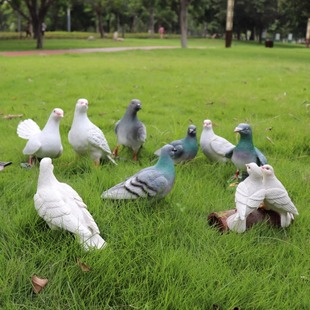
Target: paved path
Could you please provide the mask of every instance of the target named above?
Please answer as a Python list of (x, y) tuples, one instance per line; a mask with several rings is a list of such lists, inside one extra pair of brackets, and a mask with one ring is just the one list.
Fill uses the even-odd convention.
[(65, 54), (70, 53), (88, 53), (109, 52), (114, 52), (132, 50), (144, 50), (165, 49), (173, 49), (178, 48), (180, 47), (172, 46), (146, 46), (144, 47), (122, 47), (100, 48), (94, 48), (74, 49), (52, 50), (40, 50), (20, 51), (4, 52), (0, 52), (0, 56), (10, 56), (8, 57), (17, 56), (38, 55), (42, 56), (49, 55)]

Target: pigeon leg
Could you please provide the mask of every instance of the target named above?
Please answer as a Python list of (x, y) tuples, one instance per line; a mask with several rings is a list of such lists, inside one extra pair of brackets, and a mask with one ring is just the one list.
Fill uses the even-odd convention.
[(28, 161), (28, 163), (31, 167), (33, 164), (34, 160), (32, 156), (30, 154)]
[(96, 159), (98, 160), (94, 160), (94, 163), (96, 167), (99, 167), (100, 165), (100, 159)]
[(136, 161), (138, 160), (138, 152), (134, 152), (133, 156), (133, 160)]
[(113, 151), (113, 153), (112, 153), (114, 157), (117, 157), (118, 156), (118, 152), (119, 146), (118, 144)]

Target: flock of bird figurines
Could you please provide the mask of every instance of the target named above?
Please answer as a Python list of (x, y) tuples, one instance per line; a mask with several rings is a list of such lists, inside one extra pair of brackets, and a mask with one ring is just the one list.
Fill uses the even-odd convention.
[[(59, 228), (64, 229), (76, 235), (86, 250), (93, 248), (103, 248), (106, 244), (105, 240), (101, 237), (99, 229), (83, 200), (75, 190), (67, 184), (58, 181), (53, 172), (53, 167), (52, 159), (59, 157), (63, 151), (59, 129), (64, 113), (62, 109), (54, 108), (45, 126), (42, 130), (33, 120), (29, 119), (20, 122), (17, 128), (18, 137), (28, 140), (22, 154), (29, 155), (28, 166), (34, 165), (36, 160), (40, 160), (40, 168), (36, 193), (34, 197), (34, 203), (37, 213), (52, 229)], [(261, 151), (254, 146), (252, 138), (252, 130), (249, 124), (242, 123), (237, 126), (234, 131), (240, 134), (239, 142), (235, 145), (214, 133), (211, 120), (204, 120), (200, 141), (201, 150), (210, 161), (224, 163), (231, 160), (237, 169), (236, 173), (235, 212), (227, 218), (227, 224), (230, 230), (240, 233), (246, 231), (246, 219), (254, 211), (263, 206), (266, 210), (273, 210), (279, 214), (282, 227), (288, 227), (298, 212), (281, 182), (276, 177), (272, 166), (268, 165), (266, 158)], [(117, 145), (112, 152), (101, 129), (91, 122), (87, 116), (88, 104), (87, 99), (79, 99), (76, 104), (72, 125), (68, 135), (68, 140), (73, 149), (78, 155), (90, 157), (97, 167), (102, 159), (107, 158), (115, 165), (120, 145), (133, 149), (133, 159), (137, 161), (139, 151), (146, 140), (147, 134), (145, 125), (137, 118), (137, 113), (142, 107), (140, 100), (134, 99), (130, 102), (123, 117), (115, 125), (115, 133), (117, 137)], [(199, 150), (195, 125), (190, 125), (185, 138), (167, 144), (155, 152), (159, 158), (156, 164), (141, 170), (124, 181), (103, 192), (100, 198), (119, 200), (143, 198), (152, 198), (159, 199), (164, 197), (172, 190), (175, 179), (175, 164), (191, 160), (195, 158)]]

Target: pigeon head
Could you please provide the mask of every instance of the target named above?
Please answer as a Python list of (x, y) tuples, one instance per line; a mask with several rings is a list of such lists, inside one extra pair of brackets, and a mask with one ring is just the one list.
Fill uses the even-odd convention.
[(52, 113), (53, 117), (56, 119), (58, 119), (63, 118), (64, 114), (64, 111), (63, 110), (59, 108), (55, 108)]
[(194, 137), (196, 136), (196, 127), (195, 125), (191, 125), (188, 127), (188, 131), (187, 132), (189, 136)]
[(168, 156), (172, 158), (175, 158), (177, 154), (178, 150), (172, 145), (168, 144), (164, 146), (163, 146), (161, 150), (161, 156)]
[(252, 130), (249, 124), (241, 123), (234, 129), (234, 132), (238, 132), (241, 136), (248, 136), (252, 135)]
[(248, 173), (251, 177), (258, 178), (262, 178), (262, 171), (261, 169), (256, 163), (252, 162), (253, 163), (249, 163), (245, 165)]
[(79, 111), (83, 112), (87, 111), (88, 107), (88, 100), (83, 98), (82, 98), (78, 100), (76, 104), (76, 109)]
[(205, 121), (204, 119), (203, 126), (203, 127), (208, 128), (212, 128), (212, 121), (208, 119), (206, 119)]
[(130, 110), (136, 112), (140, 110), (141, 108), (142, 110), (142, 105), (140, 100), (136, 99), (135, 99), (131, 100), (131, 101), (128, 107)]
[(45, 158), (41, 159), (40, 164), (40, 172), (42, 172), (53, 171), (54, 165), (53, 167), (52, 160), (52, 159), (48, 157), (43, 157)]
[(274, 170), (272, 166), (267, 164), (265, 165), (264, 165), (260, 167), (263, 174), (263, 176), (267, 177), (270, 176), (274, 176)]

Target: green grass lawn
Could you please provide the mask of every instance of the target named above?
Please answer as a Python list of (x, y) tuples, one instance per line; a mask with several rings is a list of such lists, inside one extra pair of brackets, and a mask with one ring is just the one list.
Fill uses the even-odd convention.
[[(232, 49), (225, 49), (222, 40), (189, 40), (189, 46), (198, 48), (44, 56), (0, 57), (0, 81), (1, 89), (0, 114), (0, 161), (13, 161), (13, 165), (0, 172), (0, 269), (0, 309), (235, 309), (310, 309), (310, 253), (309, 168), (310, 50), (305, 48), (287, 48), (279, 45), (270, 50), (260, 45), (234, 42)], [(211, 212), (234, 209), (234, 192), (227, 187), (227, 181), (235, 170), (233, 164), (219, 165), (210, 163), (200, 150), (194, 161), (176, 166), (176, 182), (172, 192), (164, 199), (155, 204), (145, 201), (122, 202), (102, 201), (99, 195), (106, 189), (156, 161), (153, 151), (166, 143), (185, 136), (189, 123), (195, 124), (200, 138), (202, 123), (207, 117), (216, 124), (213, 131), (234, 143), (238, 142), (233, 130), (240, 122), (248, 122), (253, 128), (255, 145), (263, 151), (281, 181), (286, 187), (300, 214), (288, 229), (277, 229), (265, 223), (258, 224), (243, 234), (229, 233), (222, 234), (215, 228), (208, 226), (207, 217)], [(16, 129), (20, 119), (32, 118), (42, 128), (54, 107), (62, 108), (66, 114), (60, 124), (64, 154), (54, 162), (56, 178), (72, 186), (83, 198), (100, 229), (102, 237), (108, 242), (108, 247), (102, 251), (84, 252), (70, 233), (50, 230), (35, 212), (33, 200), (37, 184), (38, 166), (26, 171), (19, 165), (28, 159), (22, 153), (26, 141), (17, 136)], [(116, 143), (114, 124), (123, 114), (131, 98), (141, 99), (143, 107), (138, 116), (147, 126), (148, 138), (140, 154), (139, 162), (131, 161), (132, 153), (125, 149), (120, 152), (121, 159), (116, 167), (108, 161), (96, 169), (88, 158), (77, 161), (67, 139), (73, 116), (75, 104), (78, 98), (88, 98), (89, 104), (88, 117), (102, 129), (112, 150)], [(121, 43), (136, 45), (179, 45), (178, 39), (154, 40), (131, 39)], [(39, 295), (32, 293), (31, 276), (35, 274), (50, 281)], [(46, 40), (45, 49), (65, 46), (67, 42), (52, 44), (53, 40)], [(89, 272), (83, 272), (77, 263), (78, 259), (92, 268)], [(4, 119), (7, 114), (23, 114), (22, 118)], [(4, 41), (0, 40), (0, 51), (7, 50)], [(85, 40), (85, 47), (95, 43)]]

